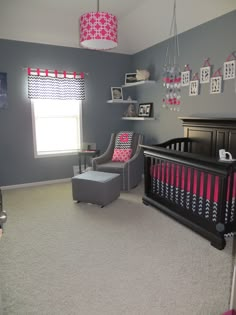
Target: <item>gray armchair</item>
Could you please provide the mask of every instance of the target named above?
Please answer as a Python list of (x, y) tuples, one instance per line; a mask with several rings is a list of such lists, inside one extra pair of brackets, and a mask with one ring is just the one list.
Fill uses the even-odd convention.
[(130, 159), (126, 162), (113, 162), (112, 158), (115, 145), (116, 133), (113, 133), (110, 138), (110, 142), (107, 149), (103, 154), (96, 158), (92, 159), (92, 166), (93, 170), (112, 173), (116, 173), (120, 174), (121, 178), (121, 190), (126, 191), (131, 189), (138, 185), (141, 181), (144, 167), (143, 158), (143, 149), (139, 145), (143, 143), (143, 136), (137, 133), (134, 133), (132, 141), (132, 155)]

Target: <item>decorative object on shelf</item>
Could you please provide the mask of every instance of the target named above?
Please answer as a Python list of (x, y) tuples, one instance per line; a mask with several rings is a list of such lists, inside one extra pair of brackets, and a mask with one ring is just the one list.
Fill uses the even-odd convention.
[(203, 67), (200, 68), (200, 83), (204, 84), (205, 83), (209, 83), (210, 81), (211, 70), (211, 66), (209, 62), (209, 58), (206, 58), (204, 62)]
[(189, 86), (191, 74), (191, 70), (188, 64), (186, 66), (185, 64), (184, 70), (185, 71), (181, 72), (181, 85), (184, 86)]
[(189, 96), (194, 96), (199, 95), (199, 80), (198, 73), (195, 73), (193, 76), (192, 80), (190, 81), (189, 90)]
[(136, 73), (126, 73), (125, 76), (125, 85), (127, 84), (131, 84), (135, 82), (137, 82)]
[(129, 104), (127, 110), (124, 114), (124, 117), (137, 117), (136, 110), (136, 108), (134, 104)]
[(150, 72), (149, 71), (144, 69), (145, 70), (138, 70), (137, 68), (136, 73), (136, 80), (139, 81), (144, 81), (148, 80), (150, 76)]
[[(180, 67), (176, 59), (179, 57), (179, 46), (177, 29), (176, 14), (176, 0), (174, 2), (173, 15), (170, 30), (170, 36), (169, 41), (167, 47), (165, 59), (165, 63), (163, 67), (163, 73), (162, 75), (163, 85), (166, 89), (164, 98), (163, 99), (163, 107), (172, 110), (179, 110), (180, 100), (180, 96), (181, 76)], [(174, 49), (170, 51), (171, 47)]]
[[(234, 52), (230, 54), (224, 63), (224, 67), (223, 76), (224, 80), (233, 79), (235, 78), (235, 74), (236, 60), (235, 62), (236, 56), (236, 52)], [(232, 59), (233, 58), (235, 59)]]
[(143, 103), (139, 104), (138, 116), (141, 117), (149, 117), (151, 116), (152, 108), (153, 103)]
[(222, 93), (222, 75), (220, 70), (222, 69), (220, 67), (213, 75), (211, 79), (210, 86), (210, 94), (218, 94)]
[(0, 109), (6, 109), (8, 107), (7, 94), (7, 73), (0, 73)]
[(97, 0), (97, 12), (91, 12), (83, 14), (80, 18), (80, 43), (82, 47), (95, 50), (108, 50), (117, 47), (118, 28), (118, 24), (117, 17), (107, 12), (99, 12), (99, 0)]
[(111, 87), (111, 92), (112, 100), (123, 100), (123, 94), (122, 87)]

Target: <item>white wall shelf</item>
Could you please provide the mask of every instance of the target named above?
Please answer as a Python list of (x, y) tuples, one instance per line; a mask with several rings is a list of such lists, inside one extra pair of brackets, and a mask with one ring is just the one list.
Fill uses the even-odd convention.
[(153, 117), (122, 117), (122, 120), (154, 120), (157, 118)]
[(129, 104), (133, 103), (134, 104), (138, 103), (137, 100), (108, 100), (107, 103), (124, 103)]
[(156, 83), (156, 81), (152, 80), (143, 80), (145, 81), (140, 81), (136, 82), (123, 85), (122, 86), (123, 88), (135, 86), (140, 85), (152, 85)]

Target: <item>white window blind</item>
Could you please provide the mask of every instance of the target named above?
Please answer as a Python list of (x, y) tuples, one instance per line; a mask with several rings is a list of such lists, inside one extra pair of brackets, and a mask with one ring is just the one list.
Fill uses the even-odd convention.
[(81, 148), (82, 138), (82, 120), (81, 101), (75, 100), (52, 100), (32, 99), (32, 114), (33, 128), (34, 142), (35, 156), (37, 157), (70, 154), (77, 152), (77, 150)]

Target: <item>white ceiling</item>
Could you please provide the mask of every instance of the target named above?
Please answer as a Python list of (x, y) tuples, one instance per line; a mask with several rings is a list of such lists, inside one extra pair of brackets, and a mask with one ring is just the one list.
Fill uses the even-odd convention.
[[(0, 38), (30, 42), (49, 44), (72, 47), (79, 47), (79, 34), (78, 21), (80, 16), (84, 13), (97, 10), (97, 0), (0, 0)], [(100, 11), (107, 11), (117, 16), (119, 25), (118, 41), (118, 47), (111, 52), (133, 54), (162, 41), (168, 38), (173, 10), (174, 0), (100, 0)], [(178, 34), (236, 9), (236, 0), (177, 0), (177, 9), (176, 7), (177, 18)]]

